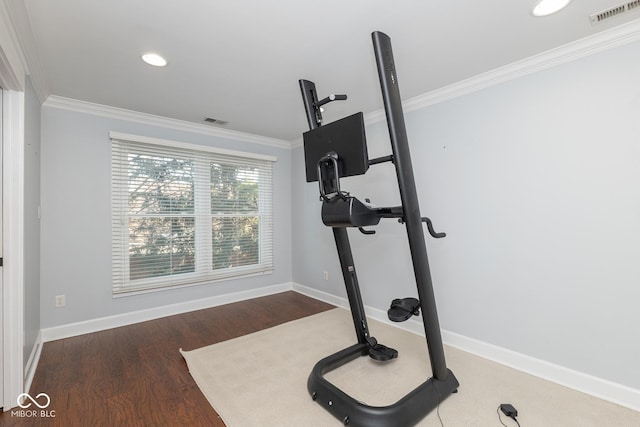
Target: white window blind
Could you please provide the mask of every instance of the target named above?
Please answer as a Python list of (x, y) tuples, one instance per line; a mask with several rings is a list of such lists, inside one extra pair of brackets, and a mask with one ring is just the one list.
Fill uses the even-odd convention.
[(161, 288), (202, 283), (228, 278), (269, 272), (273, 270), (272, 214), (272, 165), (274, 157), (214, 149), (194, 145), (112, 133), (112, 254), (113, 294), (121, 294)]

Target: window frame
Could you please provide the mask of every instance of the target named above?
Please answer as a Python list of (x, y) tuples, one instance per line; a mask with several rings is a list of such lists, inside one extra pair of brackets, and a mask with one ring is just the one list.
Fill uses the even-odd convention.
[[(118, 297), (205, 284), (258, 275), (270, 274), (273, 270), (273, 164), (278, 159), (274, 156), (243, 152), (221, 148), (114, 132), (110, 132), (109, 137), (112, 143), (112, 164), (111, 179), (112, 203), (111, 207), (112, 221), (112, 293), (114, 298)], [(156, 147), (160, 152), (177, 150), (194, 161), (194, 214), (160, 214), (159, 217), (194, 216), (195, 249), (194, 272), (137, 279), (131, 280), (130, 275), (129, 231), (129, 219), (135, 217), (127, 212), (129, 192), (127, 183), (129, 169), (123, 166), (127, 162), (122, 158), (142, 145), (147, 149)], [(258, 212), (251, 212), (253, 217), (258, 215), (259, 251), (257, 264), (219, 269), (213, 269), (213, 247), (212, 224), (213, 218), (222, 216), (212, 212), (211, 205), (211, 190), (210, 183), (212, 158), (223, 164), (235, 164), (258, 168), (260, 176), (258, 183)], [(235, 212), (221, 215), (235, 218), (246, 215), (246, 213)]]

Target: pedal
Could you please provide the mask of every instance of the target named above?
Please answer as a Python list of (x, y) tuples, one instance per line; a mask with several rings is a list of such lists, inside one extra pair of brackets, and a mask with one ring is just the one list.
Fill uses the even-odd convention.
[(392, 348), (390, 348), (381, 344), (377, 344), (374, 346), (369, 348), (369, 356), (373, 359), (379, 361), (387, 361), (398, 357), (398, 351)]
[(407, 320), (414, 315), (420, 315), (420, 303), (418, 299), (410, 297), (406, 298), (392, 300), (391, 306), (388, 311), (388, 317), (391, 321), (398, 322), (402, 322)]

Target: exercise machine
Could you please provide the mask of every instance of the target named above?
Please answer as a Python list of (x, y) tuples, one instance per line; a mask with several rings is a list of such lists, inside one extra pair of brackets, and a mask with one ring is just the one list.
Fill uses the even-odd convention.
[[(322, 204), (321, 213), (323, 223), (332, 228), (357, 338), (356, 343), (319, 361), (314, 367), (308, 379), (307, 386), (312, 398), (346, 426), (363, 427), (405, 427), (415, 425), (452, 393), (457, 391), (459, 384), (454, 375), (446, 366), (423, 230), (423, 222), (434, 239), (444, 237), (445, 233), (437, 233), (429, 219), (421, 216), (419, 206), (390, 39), (385, 33), (373, 32), (372, 39), (392, 149), (391, 155), (373, 159), (368, 159), (363, 113), (357, 113), (324, 126), (321, 107), (329, 102), (348, 99), (346, 95), (332, 95), (319, 100), (314, 83), (305, 79), (299, 81), (310, 131), (303, 133), (307, 182), (318, 181)], [(417, 289), (418, 298), (399, 298), (392, 301), (387, 314), (392, 321), (404, 321), (421, 312), (432, 372), (432, 376), (395, 403), (384, 407), (370, 406), (353, 398), (325, 379), (325, 374), (360, 357), (368, 356), (382, 363), (398, 357), (397, 351), (380, 343), (370, 335), (346, 227), (355, 227), (365, 234), (374, 234), (376, 230), (364, 229), (378, 224), (382, 218), (395, 218), (406, 227)], [(367, 199), (361, 201), (340, 188), (340, 178), (365, 174), (369, 167), (391, 161), (395, 166), (402, 206), (376, 207)]]

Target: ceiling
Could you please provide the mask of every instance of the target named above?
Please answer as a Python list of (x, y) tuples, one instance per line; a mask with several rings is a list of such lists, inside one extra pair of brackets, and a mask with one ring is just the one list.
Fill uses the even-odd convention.
[[(357, 111), (371, 112), (383, 108), (369, 33), (378, 29), (391, 36), (402, 97), (408, 99), (640, 18), (640, 8), (593, 26), (588, 15), (622, 3), (618, 0), (575, 0), (556, 15), (536, 19), (530, 12), (535, 0), (395, 0), (326, 0), (319, 2), (295, 0), (246, 0), (224, 1), (202, 0), (24, 0), (8, 1), (21, 44), (30, 48), (25, 55), (31, 74), (39, 79), (43, 96), (53, 95), (203, 124), (206, 116), (229, 122), (224, 128), (290, 141), (296, 140), (307, 127), (297, 79), (303, 78), (315, 81), (320, 98), (332, 93), (348, 93), (349, 100), (327, 106), (326, 122)], [(141, 61), (140, 54), (151, 51), (162, 54), (170, 63), (164, 68), (152, 68)]]

